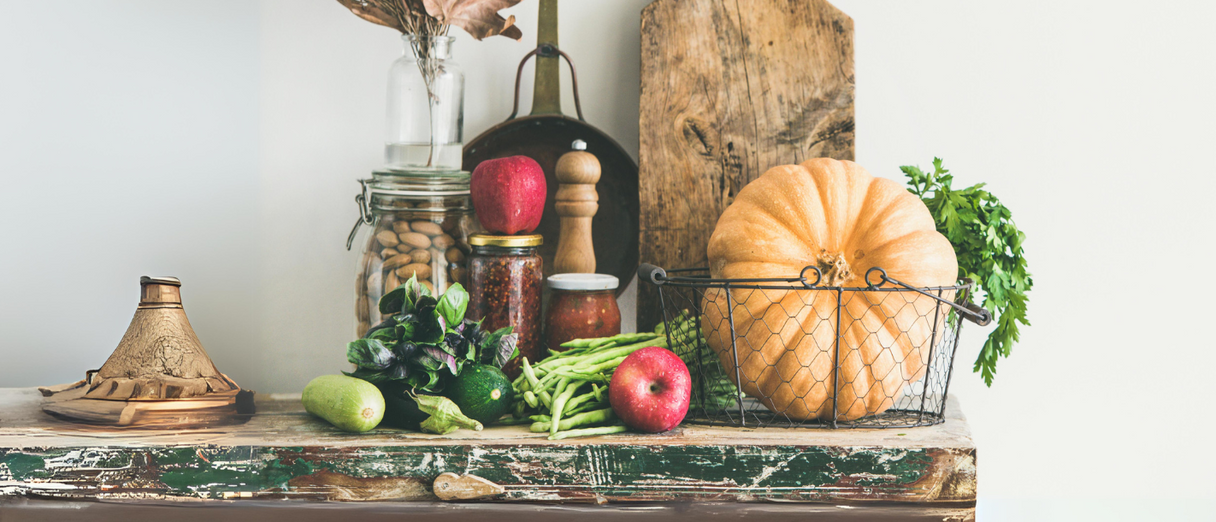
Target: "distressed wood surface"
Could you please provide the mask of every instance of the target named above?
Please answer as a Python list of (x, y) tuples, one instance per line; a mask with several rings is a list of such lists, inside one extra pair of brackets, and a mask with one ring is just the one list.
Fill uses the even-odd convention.
[(4, 522), (92, 522), (116, 520), (145, 520), (183, 522), (332, 522), (338, 519), (365, 522), (395, 522), (424, 520), (428, 522), (498, 522), (518, 520), (533, 522), (566, 522), (582, 520), (636, 522), (687, 520), (691, 521), (756, 519), (771, 522), (791, 520), (825, 522), (884, 522), (907, 521), (966, 522), (975, 520), (975, 509), (971, 507), (932, 505), (765, 503), (680, 503), (676, 502), (587, 505), (562, 504), (405, 502), (343, 503), (292, 502), (252, 500), (200, 503), (143, 501), (137, 502), (88, 502), (18, 498), (7, 501), (0, 497), (0, 508)]
[(491, 500), (532, 502), (711, 501), (907, 502), (972, 506), (975, 499), (975, 449), (962, 416), (951, 403), (946, 423), (936, 426), (903, 430), (736, 429), (686, 425), (671, 433), (659, 435), (627, 434), (553, 442), (520, 426), (490, 428), (480, 432), (461, 430), (447, 437), (383, 429), (360, 435), (342, 433), (304, 412), (297, 397), (268, 396), (258, 402), (259, 412), (242, 424), (215, 429), (173, 431), (87, 427), (59, 421), (38, 411), (40, 396), (34, 389), (0, 389), (0, 497), (50, 497), (68, 499), (149, 499), (158, 500), (294, 498), (343, 501), (436, 500), (431, 484), (441, 473), (472, 474), (504, 487), (504, 492)]
[[(658, 0), (642, 11), (639, 178), (640, 182), (640, 260), (665, 268), (689, 268), (707, 266), (706, 247), (718, 217), (744, 185), (774, 166), (797, 163), (815, 157), (854, 159), (854, 76), (852, 20), (825, 0)], [(638, 330), (650, 329), (661, 315), (653, 285), (640, 284), (637, 310)]]

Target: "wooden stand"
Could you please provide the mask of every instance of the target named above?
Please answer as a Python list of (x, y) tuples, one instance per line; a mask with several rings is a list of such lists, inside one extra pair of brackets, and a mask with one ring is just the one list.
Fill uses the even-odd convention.
[(560, 219), (560, 232), (554, 273), (595, 273), (596, 261), (592, 239), (592, 220), (598, 210), (598, 196), (595, 184), (599, 181), (601, 174), (600, 164), (595, 156), (585, 151), (586, 144), (578, 139), (573, 146), (575, 150), (562, 155), (556, 166), (556, 176), (560, 184), (556, 196), (555, 207)]
[[(92, 503), (113, 508), (104, 518), (171, 520), (325, 520), (334, 504), (299, 501), (343, 501), (343, 510), (366, 504), (358, 520), (389, 520), (388, 514), (437, 514), (460, 520), (498, 520), (521, 516), (533, 521), (630, 516), (632, 520), (731, 518), (750, 513), (770, 520), (811, 517), (817, 520), (970, 520), (976, 496), (976, 451), (956, 403), (948, 400), (944, 424), (910, 429), (866, 429), (728, 428), (686, 424), (664, 435), (634, 433), (554, 441), (523, 426), (491, 426), (480, 432), (463, 430), (444, 436), (387, 429), (361, 434), (344, 433), (304, 411), (298, 397), (258, 395), (257, 412), (243, 424), (192, 430), (159, 431), (107, 428), (60, 421), (39, 411), (41, 396), (35, 389), (0, 389), (0, 507), (26, 505), (27, 519), (66, 520), (36, 516), (40, 505), (60, 518), (75, 501), (123, 501), (127, 504)], [(167, 500), (178, 506), (224, 507), (224, 517), (208, 518), (219, 510), (156, 512)], [(557, 502), (591, 504), (589, 512), (550, 505)], [(446, 504), (439, 499), (479, 499), (479, 503)], [(231, 518), (247, 509), (258, 513)], [(305, 516), (316, 509), (323, 515)]]

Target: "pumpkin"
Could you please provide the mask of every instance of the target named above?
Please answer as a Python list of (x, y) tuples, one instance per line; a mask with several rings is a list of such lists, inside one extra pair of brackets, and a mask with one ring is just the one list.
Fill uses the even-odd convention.
[[(704, 335), (733, 381), (737, 359), (741, 390), (758, 399), (772, 411), (796, 420), (833, 419), (832, 398), (837, 397), (836, 420), (852, 420), (891, 408), (907, 384), (923, 378), (929, 361), (933, 326), (944, 323), (946, 308), (930, 297), (911, 292), (841, 291), (839, 318), (836, 290), (805, 290), (799, 281), (789, 284), (801, 290), (732, 288), (729, 309), (725, 289), (707, 289), (702, 305)], [(819, 158), (800, 164), (774, 167), (743, 188), (718, 221), (708, 246), (710, 273), (713, 278), (796, 278), (808, 265), (820, 268), (819, 286), (866, 288), (865, 274), (871, 267), (882, 267), (889, 277), (917, 287), (951, 286), (957, 281), (957, 263), (952, 245), (935, 228), (933, 219), (922, 201), (892, 180), (873, 177), (854, 162)], [(737, 353), (731, 349), (731, 318), (733, 314)], [(815, 283), (816, 272), (807, 269), (808, 283)], [(942, 297), (953, 300), (953, 292), (946, 290)], [(836, 354), (838, 328), (841, 352)]]

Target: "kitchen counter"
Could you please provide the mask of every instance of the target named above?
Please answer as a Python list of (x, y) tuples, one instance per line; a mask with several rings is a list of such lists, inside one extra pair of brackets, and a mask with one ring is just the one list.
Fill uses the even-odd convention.
[[(479, 432), (464, 430), (445, 436), (381, 429), (359, 435), (343, 433), (304, 412), (296, 396), (258, 395), (256, 414), (243, 417), (240, 423), (211, 429), (167, 430), (101, 428), (63, 422), (40, 412), (41, 394), (34, 389), (0, 389), (0, 509), (30, 516), (55, 506), (92, 505), (94, 511), (192, 506), (229, 510), (243, 507), (285, 513), (337, 505), (333, 501), (366, 502), (366, 516), (422, 512), (467, 517), (482, 513), (529, 512), (529, 519), (544, 520), (547, 514), (567, 519), (579, 510), (615, 513), (684, 515), (701, 519), (715, 513), (732, 516), (747, 512), (765, 516), (822, 514), (829, 519), (919, 516), (964, 520), (973, 517), (976, 494), (976, 449), (957, 403), (948, 401), (946, 422), (930, 427), (877, 430), (845, 429), (733, 428), (686, 425), (664, 435), (627, 434), (553, 441), (522, 426), (493, 427)], [(502, 493), (457, 504), (439, 502), (430, 485), (443, 472), (476, 475), (502, 487)], [(173, 517), (189, 521), (185, 512)]]

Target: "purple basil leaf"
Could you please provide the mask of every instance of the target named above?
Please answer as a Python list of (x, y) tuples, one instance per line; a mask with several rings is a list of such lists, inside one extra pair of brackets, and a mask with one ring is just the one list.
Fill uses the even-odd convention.
[(512, 333), (503, 336), (499, 339), (497, 349), (495, 353), (494, 366), (501, 369), (506, 363), (510, 361), (517, 351), (518, 334)]
[(445, 364), (438, 359), (433, 358), (426, 353), (425, 349), (423, 349), (413, 358), (413, 362), (420, 366), (429, 374), (440, 370), (444, 368)]
[(456, 358), (452, 355), (447, 353), (440, 348), (432, 346), (422, 346), (424, 352), (430, 357), (445, 364), (454, 376), (459, 371), (456, 365)]

